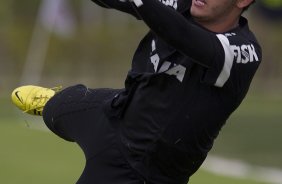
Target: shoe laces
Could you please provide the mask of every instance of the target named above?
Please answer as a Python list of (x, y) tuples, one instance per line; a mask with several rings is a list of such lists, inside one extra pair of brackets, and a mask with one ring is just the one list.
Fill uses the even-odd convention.
[[(26, 112), (34, 110), (39, 111), (43, 111), (41, 110), (37, 110), (44, 107), (47, 102), (51, 97), (47, 95), (42, 95), (38, 96), (36, 95), (30, 100), (32, 100), (31, 104), (28, 109), (27, 107), (25, 111), (22, 111), (26, 113)], [(48, 88), (51, 90), (55, 91), (55, 94), (59, 92), (62, 88), (62, 86), (56, 86), (58, 87)]]

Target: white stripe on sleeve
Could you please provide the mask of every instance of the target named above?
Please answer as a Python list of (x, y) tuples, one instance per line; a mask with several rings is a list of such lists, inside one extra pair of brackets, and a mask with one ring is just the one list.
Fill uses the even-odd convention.
[(134, 4), (138, 7), (142, 6), (143, 4), (142, 0), (133, 0)]
[(229, 41), (225, 35), (219, 34), (215, 35), (217, 36), (221, 43), (224, 49), (225, 57), (224, 65), (222, 70), (217, 79), (214, 85), (218, 87), (222, 87), (228, 79), (230, 76), (231, 69), (233, 64), (234, 57), (234, 53), (231, 48), (230, 45)]

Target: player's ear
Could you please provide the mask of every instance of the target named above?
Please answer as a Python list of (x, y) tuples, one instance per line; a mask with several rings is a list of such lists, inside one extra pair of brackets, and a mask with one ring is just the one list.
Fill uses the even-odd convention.
[(251, 4), (254, 0), (237, 0), (237, 7), (241, 9), (243, 9)]

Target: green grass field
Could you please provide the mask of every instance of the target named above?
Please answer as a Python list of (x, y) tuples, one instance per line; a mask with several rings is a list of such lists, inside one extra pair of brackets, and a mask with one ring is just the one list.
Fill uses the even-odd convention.
[[(49, 132), (40, 130), (32, 129), (36, 126), (32, 123), (27, 127), (24, 121), (20, 121), (2, 120), (0, 124), (0, 143), (1, 147), (0, 160), (0, 183), (11, 184), (51, 184), (74, 183), (77, 179), (82, 171), (84, 163), (84, 157), (77, 145), (63, 141)], [(214, 175), (204, 171), (201, 171), (191, 178), (191, 184), (202, 184), (206, 183), (213, 184), (260, 184), (249, 180), (244, 180), (219, 176)]]
[(254, 164), (259, 165), (282, 168), (282, 143), (281, 145), (282, 137), (281, 133), (282, 131), (282, 96), (271, 95), (269, 96), (259, 95), (261, 96), (249, 96), (235, 113), (231, 116), (216, 142), (212, 153), (226, 157), (229, 157), (242, 159)]
[[(8, 101), (4, 99), (1, 104), (0, 121), (0, 143), (1, 147), (0, 156), (0, 183), (11, 184), (66, 184), (75, 183), (82, 171), (84, 166), (84, 155), (76, 144), (66, 142), (56, 136), (45, 129), (41, 118), (36, 117), (31, 119), (28, 115), (20, 113), (16, 113), (16, 109)], [(281, 124), (279, 123), (281, 118), (281, 99), (264, 99), (255, 98), (249, 98), (247, 102), (242, 105), (242, 108), (231, 117), (230, 122), (226, 127), (217, 141), (212, 154), (220, 155), (232, 158), (238, 158), (252, 163), (278, 167), (282, 168), (282, 164), (280, 156), (282, 152), (280, 141)], [(264, 184), (249, 180), (215, 175), (203, 170), (201, 170), (191, 178), (190, 184)]]

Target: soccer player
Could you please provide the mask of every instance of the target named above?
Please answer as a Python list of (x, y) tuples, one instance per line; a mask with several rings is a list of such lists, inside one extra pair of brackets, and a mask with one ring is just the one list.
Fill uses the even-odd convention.
[(241, 15), (255, 0), (135, 0), (131, 1), (111, 0), (92, 0), (97, 4), (106, 8), (113, 8), (128, 13), (145, 22), (150, 29), (149, 33), (141, 41), (133, 58), (132, 67), (127, 76), (124, 89), (90, 89), (83, 85), (76, 85), (57, 92), (53, 89), (44, 88), (36, 86), (23, 86), (14, 90), (12, 94), (12, 100), (21, 109), (29, 114), (42, 115), (47, 126), (56, 134), (66, 140), (76, 142), (84, 151), (86, 159), (86, 166), (77, 184), (184, 184), (188, 182), (191, 175), (196, 172), (204, 161), (222, 127), (232, 112), (240, 105), (248, 90), (252, 79), (261, 61), (261, 49), (253, 33), (249, 30), (247, 19)]

